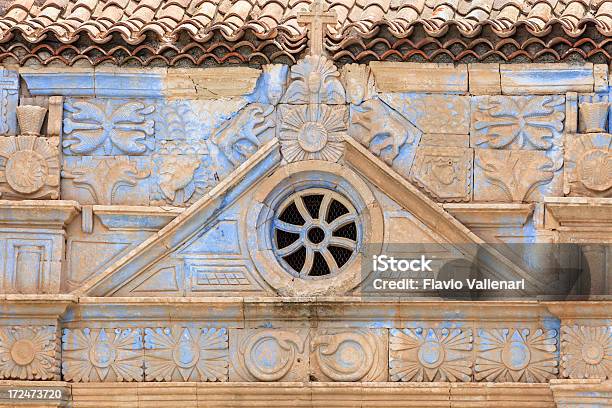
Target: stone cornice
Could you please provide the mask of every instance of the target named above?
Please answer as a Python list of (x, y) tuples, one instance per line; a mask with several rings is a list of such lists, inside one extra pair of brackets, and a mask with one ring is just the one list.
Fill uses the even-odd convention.
[(544, 200), (547, 213), (546, 220), (546, 228), (569, 227), (577, 227), (582, 228), (587, 227), (591, 229), (607, 230), (612, 228), (612, 199), (607, 198), (567, 197), (549, 197)]
[(513, 203), (509, 204), (491, 203), (450, 203), (442, 206), (455, 217), (469, 228), (478, 227), (492, 228), (499, 227), (521, 227), (526, 223), (528, 218), (533, 212), (534, 208), (534, 204), (521, 204)]
[(74, 201), (58, 200), (26, 200), (20, 201), (0, 200), (0, 227), (40, 227), (61, 229), (69, 223), (78, 213), (80, 209), (80, 204)]

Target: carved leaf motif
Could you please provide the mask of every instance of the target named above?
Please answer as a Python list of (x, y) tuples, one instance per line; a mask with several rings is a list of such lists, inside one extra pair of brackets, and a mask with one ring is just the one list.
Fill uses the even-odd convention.
[(282, 100), (283, 103), (298, 104), (345, 104), (345, 91), (339, 79), (339, 73), (333, 62), (321, 56), (307, 56), (291, 68), (291, 77), (293, 81), (289, 86)]
[(563, 129), (564, 110), (565, 100), (563, 96), (518, 96), (514, 97), (502, 96), (475, 97), (475, 108), (473, 130), (476, 138), (475, 145), (482, 147), (518, 149), (526, 148), (531, 149), (546, 150), (551, 148)]
[(143, 381), (143, 352), (142, 335), (140, 329), (86, 329), (64, 329), (62, 340), (63, 355), (62, 372), (65, 380), (78, 382), (123, 381)]
[(119, 153), (128, 154), (142, 154), (153, 147), (146, 137), (153, 135), (154, 131), (154, 120), (147, 118), (156, 108), (152, 105), (148, 106), (140, 102), (127, 102), (116, 107), (116, 102), (109, 100), (103, 102), (75, 101), (64, 106), (69, 115), (64, 119), (64, 131), (67, 136), (63, 143), (66, 152), (76, 154), (92, 154), (98, 152), (107, 155)]
[(0, 377), (4, 379), (35, 380), (51, 380), (56, 379), (59, 369), (59, 364), (57, 359), (56, 328), (52, 326), (44, 327), (0, 327)]

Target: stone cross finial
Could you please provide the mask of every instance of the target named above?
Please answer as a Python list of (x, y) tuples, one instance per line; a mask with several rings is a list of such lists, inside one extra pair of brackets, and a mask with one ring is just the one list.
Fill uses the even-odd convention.
[(310, 44), (310, 55), (322, 55), (324, 42), (326, 25), (331, 24), (335, 25), (337, 22), (337, 17), (335, 11), (326, 10), (322, 0), (313, 0), (309, 11), (298, 12), (297, 17), (298, 24), (308, 26), (308, 33)]

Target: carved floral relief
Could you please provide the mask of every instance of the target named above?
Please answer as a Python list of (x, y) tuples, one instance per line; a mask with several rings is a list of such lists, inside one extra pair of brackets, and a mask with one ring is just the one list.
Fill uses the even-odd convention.
[(567, 134), (565, 140), (565, 160), (564, 183), (564, 193), (573, 196), (612, 197), (612, 135), (604, 133), (594, 133), (585, 135), (573, 134)]
[(156, 108), (154, 104), (137, 101), (129, 101), (108, 99), (76, 100), (68, 100), (64, 106), (66, 112), (63, 125), (64, 137), (62, 144), (66, 155), (142, 155), (153, 149), (154, 145), (153, 139), (155, 124), (152, 114)]
[(391, 329), (390, 334), (390, 354), (389, 359), (390, 377), (391, 381), (414, 381), (418, 382), (445, 381), (455, 382), (460, 381), (470, 381), (472, 376), (472, 331), (457, 328), (451, 329), (415, 328), (417, 329)]
[(479, 329), (476, 344), (477, 355), (474, 367), (476, 381), (543, 383), (558, 376), (557, 330), (549, 329), (507, 329)]
[(226, 328), (213, 328), (195, 329), (176, 326), (169, 328), (145, 329), (145, 381), (226, 381), (228, 377), (228, 336)]
[(322, 56), (307, 56), (295, 65), (292, 66), (290, 75), (291, 81), (281, 102), (291, 104), (345, 104), (345, 91), (339, 78), (340, 74), (333, 62)]
[(503, 149), (523, 149), (546, 150), (558, 145), (564, 125), (563, 121), (565, 117), (565, 98), (561, 96), (552, 96), (483, 96), (473, 97), (472, 102), (473, 112), (471, 142), (472, 147)]
[(344, 149), (343, 141), (346, 130), (347, 111), (345, 106), (313, 105), (280, 105), (279, 111), (281, 122), (279, 132), (279, 137), (281, 145), (281, 151), (285, 160), (291, 162), (305, 160), (325, 160), (335, 162), (342, 156)]
[(34, 327), (30, 326), (5, 326), (0, 328), (0, 378), (4, 379), (25, 380), (57, 380), (59, 375), (58, 347), (55, 326)]
[(612, 378), (612, 327), (604, 326), (594, 326), (574, 325), (572, 326), (562, 326), (561, 331), (561, 359), (562, 373), (563, 377), (575, 379), (591, 378), (608, 379)]
[(112, 329), (108, 328), (96, 329), (86, 328), (82, 329), (65, 329), (62, 338), (62, 372), (64, 380), (76, 382), (108, 382), (143, 381), (143, 361), (144, 357), (142, 335), (142, 329)]

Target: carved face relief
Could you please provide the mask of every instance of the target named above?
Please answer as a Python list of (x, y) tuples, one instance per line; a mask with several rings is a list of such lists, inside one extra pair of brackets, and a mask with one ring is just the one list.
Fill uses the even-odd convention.
[(194, 178), (194, 173), (201, 163), (198, 157), (194, 156), (171, 156), (163, 158), (159, 170), (159, 185), (162, 192), (167, 199), (174, 201), (179, 191), (183, 190), (182, 202), (188, 201), (195, 191)]

